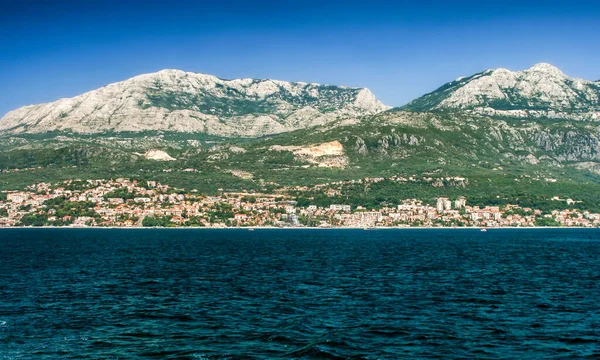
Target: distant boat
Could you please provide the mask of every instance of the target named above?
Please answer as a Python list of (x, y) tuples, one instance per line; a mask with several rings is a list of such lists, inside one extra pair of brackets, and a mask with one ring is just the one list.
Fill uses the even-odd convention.
[(480, 232), (481, 230), (481, 232), (485, 232), (488, 230), (485, 228), (481, 228)]
[(253, 231), (256, 229), (252, 228), (249, 228), (248, 231)]

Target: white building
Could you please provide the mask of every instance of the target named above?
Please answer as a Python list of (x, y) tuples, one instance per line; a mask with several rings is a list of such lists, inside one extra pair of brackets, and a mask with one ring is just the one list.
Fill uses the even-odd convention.
[(436, 208), (438, 212), (442, 212), (446, 210), (451, 210), (452, 206), (452, 205), (451, 201), (447, 198), (438, 198), (437, 200), (437, 204)]
[(150, 203), (151, 201), (151, 199), (150, 198), (140, 197), (136, 197), (135, 199), (134, 197), (134, 202), (139, 203)]
[(351, 211), (351, 206), (349, 205), (343, 205), (335, 204), (331, 204), (330, 206), (330, 210), (337, 211)]
[(9, 193), (7, 196), (7, 200), (11, 201), (11, 202), (19, 204), (24, 202), (28, 199), (28, 195), (24, 193)]
[(455, 200), (455, 209), (459, 209), (465, 207), (466, 205), (466, 201), (465, 197), (462, 196)]

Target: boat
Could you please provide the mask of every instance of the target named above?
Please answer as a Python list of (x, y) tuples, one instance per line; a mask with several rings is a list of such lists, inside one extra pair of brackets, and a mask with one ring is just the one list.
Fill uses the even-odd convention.
[(249, 228), (248, 231), (253, 231), (256, 229), (252, 228)]
[(485, 228), (481, 228), (480, 232), (481, 230), (481, 232), (485, 232), (488, 230)]

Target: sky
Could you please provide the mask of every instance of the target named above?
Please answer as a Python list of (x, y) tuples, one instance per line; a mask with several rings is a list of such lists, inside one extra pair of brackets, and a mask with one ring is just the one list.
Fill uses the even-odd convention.
[(362, 87), (367, 87), (386, 105), (399, 106), (461, 76), (466, 76), (491, 68), (525, 69), (539, 62), (551, 63), (570, 76), (594, 80), (600, 80), (600, 1), (431, 1), (331, 0), (277, 1), (223, 0), (215, 1), (61, 0), (0, 0), (0, 116), (17, 107), (69, 97), (141, 74), (168, 68), (210, 74), (226, 79), (252, 77)]

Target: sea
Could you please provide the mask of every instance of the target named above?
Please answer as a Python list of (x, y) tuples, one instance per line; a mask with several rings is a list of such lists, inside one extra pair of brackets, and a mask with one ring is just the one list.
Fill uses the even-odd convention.
[(0, 359), (600, 359), (600, 229), (490, 229), (485, 232), (474, 229), (355, 230), (227, 229), (222, 230), (152, 229), (0, 229)]

